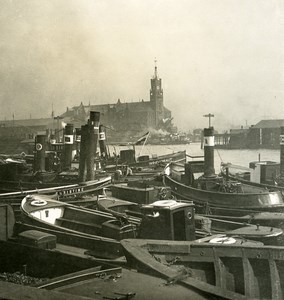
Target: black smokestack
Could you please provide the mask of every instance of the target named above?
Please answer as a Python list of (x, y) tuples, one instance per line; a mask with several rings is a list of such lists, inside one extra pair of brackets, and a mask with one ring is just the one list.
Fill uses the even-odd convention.
[(210, 177), (215, 176), (214, 161), (214, 127), (204, 128), (204, 177)]
[(65, 126), (64, 133), (64, 169), (69, 170), (71, 169), (72, 155), (72, 153), (74, 141), (73, 124), (68, 124)]
[(86, 177), (86, 166), (87, 148), (87, 144), (89, 136), (88, 135), (88, 131), (89, 125), (84, 125), (82, 126), (81, 127), (80, 133), (81, 137), (80, 148), (79, 168), (79, 179), (81, 182), (85, 181)]
[(281, 126), (280, 129), (280, 170), (281, 178), (284, 178), (284, 126)]
[(34, 170), (35, 172), (40, 171), (45, 171), (45, 160), (46, 142), (46, 135), (37, 135), (35, 138), (35, 147), (34, 166)]
[(99, 142), (101, 157), (106, 159), (108, 156), (106, 144), (106, 136), (103, 125), (99, 125)]
[(97, 149), (97, 143), (99, 134), (99, 130), (100, 112), (94, 111), (90, 111), (90, 117), (88, 127), (88, 139), (86, 147), (86, 167), (87, 169), (86, 180), (92, 180), (94, 179), (94, 175), (95, 157)]

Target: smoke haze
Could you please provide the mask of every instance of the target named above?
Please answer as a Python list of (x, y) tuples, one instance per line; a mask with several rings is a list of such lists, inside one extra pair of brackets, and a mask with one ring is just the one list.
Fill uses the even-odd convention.
[(253, 125), (262, 119), (273, 118), (284, 119), (283, 106), (283, 70), (284, 6), (282, 0), (142, 0), (122, 0), (118, 1), (104, 0), (25, 0), (0, 0), (0, 100), (1, 104), (0, 119), (24, 118), (49, 117), (54, 106), (55, 115), (61, 114), (69, 107), (81, 104), (94, 104), (115, 103), (119, 97), (124, 102), (149, 100), (150, 79), (154, 71), (154, 58), (158, 60), (158, 73), (162, 79), (165, 106), (172, 111), (173, 121), (180, 129), (186, 130), (207, 126), (208, 121), (202, 116), (210, 112), (214, 114), (213, 126), (221, 130), (232, 126)]

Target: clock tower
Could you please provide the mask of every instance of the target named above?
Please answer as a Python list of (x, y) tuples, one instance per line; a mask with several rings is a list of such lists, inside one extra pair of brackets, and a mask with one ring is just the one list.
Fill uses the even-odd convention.
[(159, 123), (164, 117), (164, 110), (163, 97), (162, 80), (158, 77), (157, 70), (157, 60), (155, 60), (155, 68), (154, 75), (151, 80), (150, 100), (151, 105), (154, 110), (155, 114), (154, 118), (155, 117), (154, 123), (156, 128), (158, 127)]

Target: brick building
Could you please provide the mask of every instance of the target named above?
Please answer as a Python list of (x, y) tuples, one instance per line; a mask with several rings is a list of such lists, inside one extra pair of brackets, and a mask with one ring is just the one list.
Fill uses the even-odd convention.
[[(157, 67), (155, 64), (154, 74), (150, 81), (151, 85), (150, 92), (150, 101), (128, 102), (123, 102), (119, 99), (115, 104), (94, 104), (84, 105), (81, 101), (80, 105), (72, 107), (71, 109), (67, 108), (66, 112), (56, 117), (36, 119), (10, 120), (0, 121), (0, 136), (2, 141), (7, 140), (13, 141), (13, 146), (8, 147), (10, 154), (14, 146), (24, 141), (32, 141), (37, 134), (48, 134), (57, 132), (57, 139), (62, 135), (64, 126), (68, 123), (73, 124), (74, 128), (79, 128), (87, 122), (91, 111), (97, 111), (101, 112), (100, 123), (106, 126), (114, 129), (114, 131), (110, 130), (107, 132), (109, 141), (130, 141), (129, 138), (141, 135), (152, 129), (162, 129), (171, 132), (173, 129), (172, 122), (171, 111), (164, 106), (163, 92), (162, 85), (162, 81), (157, 72)], [(4, 145), (0, 146), (0, 152), (6, 152)], [(20, 150), (15, 148), (13, 152), (17, 152)]]
[(247, 147), (250, 148), (279, 148), (280, 127), (284, 125), (284, 120), (282, 119), (276, 119), (274, 120), (262, 120), (255, 125), (251, 126), (249, 129), (247, 137)]
[(89, 116), (89, 111), (99, 111), (101, 114), (100, 123), (114, 129), (118, 132), (123, 132), (124, 136), (127, 132), (131, 135), (135, 135), (143, 133), (147, 130), (156, 129), (162, 129), (171, 132), (172, 128), (172, 122), (171, 111), (164, 106), (162, 83), (162, 79), (158, 77), (157, 68), (155, 64), (154, 76), (151, 78), (150, 101), (128, 102), (122, 102), (119, 98), (116, 103), (110, 104), (93, 104), (85, 105), (81, 102), (80, 106), (75, 106), (70, 109), (67, 108), (66, 112), (61, 115), (65, 123), (73, 123), (76, 127), (76, 123), (86, 122)]

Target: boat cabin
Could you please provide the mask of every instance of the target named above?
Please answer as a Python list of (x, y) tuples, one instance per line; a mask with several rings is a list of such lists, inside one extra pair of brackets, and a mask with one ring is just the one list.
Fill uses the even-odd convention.
[(0, 161), (0, 180), (7, 181), (13, 181), (18, 180), (20, 175), (24, 173), (26, 173), (30, 171), (30, 169), (27, 164), (23, 159), (11, 159), (9, 158), (5, 159), (1, 158)]
[(180, 202), (173, 200), (161, 200), (145, 206), (141, 207), (141, 209), (143, 216), (138, 235), (140, 239), (141, 238), (165, 240), (177, 240), (182, 241), (195, 239), (194, 203), (192, 202)]
[(157, 186), (158, 182), (154, 185), (148, 181), (130, 181), (126, 184), (117, 184), (113, 185), (111, 189), (112, 193), (112, 196), (116, 198), (125, 200), (140, 204), (149, 204), (162, 199), (169, 199), (171, 196), (171, 190), (169, 187), (161, 186)]
[(255, 162), (250, 162), (249, 166), (250, 170), (250, 180), (251, 182), (274, 185), (276, 181), (276, 180), (280, 175), (280, 163), (275, 162), (271, 161), (253, 161)]
[(10, 238), (11, 238), (13, 234), (13, 230), (15, 222), (15, 219), (14, 212), (11, 206), (7, 204), (0, 204), (0, 240), (2, 241), (6, 241)]
[(133, 149), (127, 149), (125, 150), (121, 150), (120, 153), (120, 157), (119, 159), (120, 163), (129, 163), (127, 164), (135, 163), (136, 161), (135, 154), (135, 150)]
[(203, 160), (199, 160), (197, 161), (190, 161), (185, 163), (184, 165), (184, 169), (179, 166), (172, 165), (167, 168), (166, 170), (166, 174), (171, 176), (173, 179), (178, 181), (186, 185), (190, 186), (194, 186), (196, 183), (196, 177), (198, 177), (202, 175), (204, 171), (204, 162)]

